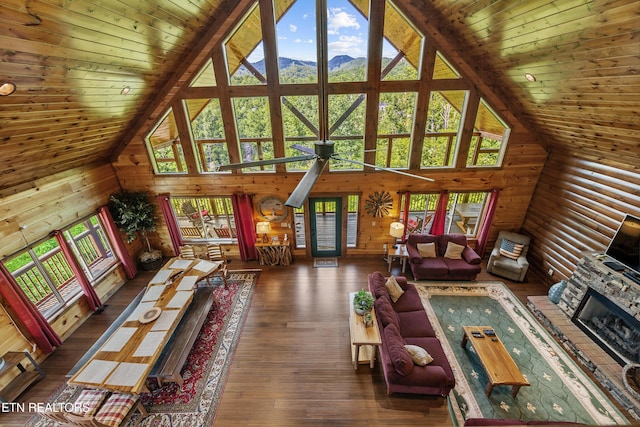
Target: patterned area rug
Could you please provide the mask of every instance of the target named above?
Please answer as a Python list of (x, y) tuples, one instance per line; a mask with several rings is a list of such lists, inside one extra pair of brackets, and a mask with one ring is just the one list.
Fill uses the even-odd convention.
[(329, 258), (314, 258), (313, 268), (314, 267), (318, 268), (327, 267), (338, 267), (338, 259), (333, 257)]
[[(181, 426), (188, 427), (213, 425), (216, 410), (223, 392), (229, 369), (248, 311), (255, 285), (260, 274), (260, 270), (231, 270), (227, 280), (227, 287), (217, 286), (214, 291), (220, 305), (214, 304), (186, 362), (182, 372), (184, 383), (182, 389), (177, 383), (168, 383), (160, 387), (149, 381), (150, 392), (141, 395), (142, 403), (150, 414), (146, 417), (141, 417), (136, 413), (125, 426)], [(73, 402), (80, 391), (76, 386), (62, 387), (60, 391), (49, 398), (49, 402)], [(36, 416), (29, 421), (28, 426), (39, 427), (52, 427), (57, 425), (44, 417)]]
[[(544, 329), (504, 284), (499, 282), (483, 283), (466, 284), (442, 283), (415, 283), (429, 317), (432, 321), (455, 374), (456, 388), (450, 392), (449, 402), (452, 419), (455, 425), (462, 426), (466, 418), (484, 418), (517, 419), (527, 421), (566, 421), (597, 425), (629, 424), (627, 419)], [(470, 344), (463, 349), (460, 344), (463, 332), (462, 326), (492, 326), (531, 385), (522, 388), (514, 399), (510, 394), (511, 386), (496, 386), (489, 398), (484, 393), (488, 378), (482, 365)]]

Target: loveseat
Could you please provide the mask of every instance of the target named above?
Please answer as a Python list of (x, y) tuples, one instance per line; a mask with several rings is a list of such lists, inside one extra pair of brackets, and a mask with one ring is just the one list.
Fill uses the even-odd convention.
[(480, 264), (481, 258), (472, 248), (468, 246), (466, 236), (462, 234), (431, 235), (427, 234), (413, 234), (408, 236), (406, 247), (409, 259), (409, 263), (414, 279), (419, 280), (474, 280), (481, 269)]
[[(389, 395), (395, 392), (446, 396), (455, 384), (454, 375), (440, 342), (427, 316), (416, 288), (403, 277), (393, 277), (403, 292), (395, 301), (385, 285), (388, 279), (380, 272), (374, 272), (368, 276), (368, 289), (374, 297), (374, 309), (381, 337), (380, 359)], [(427, 356), (434, 360), (423, 366), (420, 361), (414, 362), (409, 351), (415, 352), (416, 347), (408, 348), (404, 345), (416, 346), (426, 351)]]

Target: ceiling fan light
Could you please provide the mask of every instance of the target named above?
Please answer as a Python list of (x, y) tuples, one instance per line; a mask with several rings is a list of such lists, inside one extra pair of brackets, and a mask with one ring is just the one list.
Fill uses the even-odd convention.
[(529, 82), (534, 82), (536, 81), (536, 77), (532, 74), (530, 73), (526, 73), (525, 76), (526, 80), (531, 81)]
[(16, 84), (12, 82), (7, 81), (0, 83), (0, 96), (6, 96), (10, 95), (15, 92), (16, 88)]
[(121, 94), (123, 95), (127, 95), (131, 90), (132, 89), (128, 86), (126, 86), (121, 90)]

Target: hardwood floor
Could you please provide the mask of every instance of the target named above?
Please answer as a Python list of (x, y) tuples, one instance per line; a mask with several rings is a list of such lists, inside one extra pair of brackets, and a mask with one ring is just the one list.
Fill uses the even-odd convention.
[[(256, 262), (244, 263), (234, 259), (229, 269), (262, 268), (247, 320), (243, 330), (216, 418), (216, 426), (303, 426), (330, 425), (334, 426), (409, 425), (447, 426), (451, 424), (444, 398), (425, 396), (387, 396), (384, 381), (378, 364), (371, 370), (367, 364), (355, 371), (350, 359), (347, 293), (367, 288), (367, 274), (377, 270), (387, 273), (387, 266), (381, 257), (341, 258), (338, 268), (312, 268), (312, 260), (295, 259), (290, 266), (259, 266)], [(70, 337), (43, 364), (47, 377), (22, 395), (20, 402), (44, 402), (65, 380), (66, 373), (150, 279), (153, 273), (141, 272), (137, 278), (127, 283), (107, 302), (108, 308), (101, 314), (95, 314)], [(531, 274), (528, 283), (515, 283), (487, 274), (484, 269), (477, 280), (500, 280), (506, 283), (522, 301), (526, 303), (526, 295), (546, 295), (547, 289)], [(0, 414), (0, 426), (21, 426), (30, 418), (31, 414), (5, 414)], [(401, 275), (399, 264), (395, 263), (392, 272)]]

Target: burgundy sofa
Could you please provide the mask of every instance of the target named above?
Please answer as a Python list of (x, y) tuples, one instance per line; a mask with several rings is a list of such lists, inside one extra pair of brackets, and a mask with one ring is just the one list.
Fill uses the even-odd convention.
[[(480, 264), (481, 258), (475, 251), (468, 246), (465, 235), (461, 234), (429, 235), (431, 234), (411, 234), (408, 238), (406, 245), (409, 258), (409, 263), (414, 279), (419, 280), (475, 280), (477, 275), (481, 270)], [(461, 259), (452, 259), (444, 256), (449, 242), (464, 246), (464, 249), (461, 255)], [(436, 257), (424, 257), (420, 255), (417, 245), (422, 243), (435, 243)]]
[[(368, 287), (375, 300), (374, 309), (381, 335), (380, 358), (389, 396), (393, 393), (408, 393), (446, 396), (455, 384), (454, 374), (425, 311), (415, 286), (408, 284), (405, 277), (396, 277), (396, 280), (404, 292), (394, 304), (385, 286), (386, 279), (380, 271), (368, 275)], [(435, 360), (425, 366), (415, 365), (404, 346), (406, 344), (417, 345), (426, 350)]]

